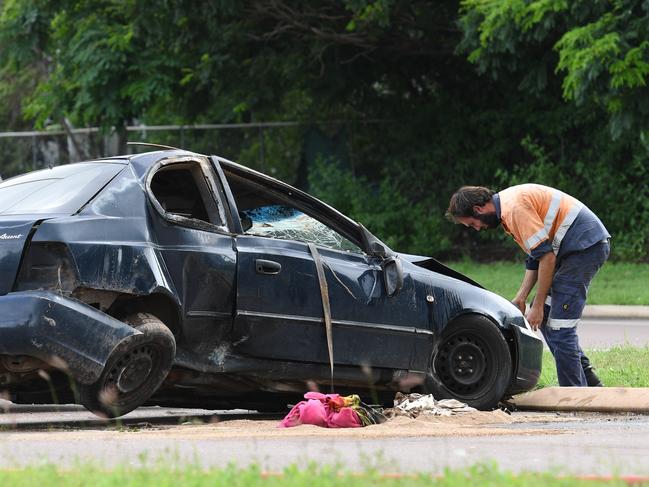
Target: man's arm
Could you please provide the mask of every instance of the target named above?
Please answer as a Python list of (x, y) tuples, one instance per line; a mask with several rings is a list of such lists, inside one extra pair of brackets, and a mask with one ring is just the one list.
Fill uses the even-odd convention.
[(526, 317), (533, 330), (537, 330), (541, 324), (543, 319), (543, 311), (546, 298), (551, 287), (552, 281), (554, 274), (556, 262), (556, 255), (552, 252), (546, 252), (539, 260), (539, 266), (537, 282), (537, 293), (533, 303)]
[(518, 307), (521, 313), (525, 314), (526, 310), (526, 304), (527, 298), (537, 282), (538, 270), (534, 269), (526, 269), (524, 277), (520, 287), (516, 295), (512, 301), (512, 303)]

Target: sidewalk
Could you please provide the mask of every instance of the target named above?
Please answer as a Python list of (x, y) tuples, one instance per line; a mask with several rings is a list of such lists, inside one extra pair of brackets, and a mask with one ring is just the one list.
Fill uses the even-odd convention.
[(649, 320), (649, 306), (612, 305), (587, 305), (584, 310), (582, 317), (586, 319), (636, 319)]

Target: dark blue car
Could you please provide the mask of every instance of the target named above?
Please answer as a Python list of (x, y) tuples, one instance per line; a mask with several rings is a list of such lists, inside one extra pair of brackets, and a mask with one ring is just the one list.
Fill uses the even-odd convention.
[(531, 389), (539, 379), (542, 345), (515, 306), (431, 258), (395, 253), (362, 226), (322, 202), (282, 182), (226, 160), (178, 150), (166, 150), (65, 165), (12, 178), (0, 183), (0, 391), (16, 403), (75, 401), (100, 414), (117, 417), (143, 404), (277, 409), (311, 389), (359, 394), (371, 402), (390, 400), (396, 390), (431, 392), (438, 398), (456, 398), (480, 409), (494, 408), (504, 396)]

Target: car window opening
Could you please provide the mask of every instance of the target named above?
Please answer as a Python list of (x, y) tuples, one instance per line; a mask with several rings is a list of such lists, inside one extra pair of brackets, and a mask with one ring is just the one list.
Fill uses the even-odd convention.
[(293, 204), (288, 198), (283, 198), (271, 191), (237, 177), (232, 177), (228, 174), (227, 178), (238, 208), (244, 232), (248, 234), (287, 240), (294, 240), (302, 242), (308, 242), (332, 249), (362, 253), (361, 249), (334, 229), (302, 211), (298, 206)]
[(168, 165), (159, 170), (153, 177), (150, 185), (152, 193), (166, 213), (180, 217), (202, 221), (216, 225), (223, 225), (217, 207), (202, 170), (197, 162), (189, 162)]

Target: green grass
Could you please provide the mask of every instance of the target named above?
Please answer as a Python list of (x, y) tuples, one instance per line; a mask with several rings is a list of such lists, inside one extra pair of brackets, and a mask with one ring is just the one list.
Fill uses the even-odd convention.
[[(639, 348), (627, 346), (618, 346), (607, 350), (586, 350), (584, 354), (588, 356), (603, 384), (608, 387), (649, 387), (649, 370), (645, 364), (649, 364), (649, 347)], [(553, 358), (548, 350), (544, 350), (541, 376), (537, 387), (558, 386), (555, 363)]]
[[(649, 305), (649, 264), (640, 264), (616, 262), (607, 262), (594, 279), (589, 291), (588, 304), (645, 305)], [(496, 262), (489, 264), (485, 264), (468, 261), (461, 261), (447, 264), (452, 268), (467, 275), (488, 289), (508, 299), (512, 299), (517, 292), (524, 274), (524, 263)]]
[(502, 471), (494, 465), (478, 465), (456, 470), (447, 470), (441, 476), (421, 475), (408, 475), (401, 477), (383, 475), (372, 469), (362, 474), (347, 473), (335, 468), (317, 467), (298, 468), (291, 467), (276, 475), (265, 475), (256, 467), (206, 470), (193, 466), (174, 468), (162, 466), (158, 469), (121, 467), (109, 471), (89, 466), (83, 466), (69, 470), (64, 470), (51, 466), (30, 467), (13, 470), (0, 470), (0, 485), (15, 487), (30, 487), (36, 485), (40, 487), (59, 486), (137, 487), (152, 485), (158, 487), (204, 486), (252, 487), (256, 486), (271, 487), (380, 487), (430, 487), (501, 486), (507, 487), (528, 486), (627, 486), (626, 482), (617, 479), (604, 481), (579, 479), (559, 476), (547, 473), (526, 473), (514, 474)]

